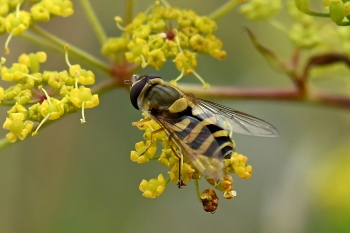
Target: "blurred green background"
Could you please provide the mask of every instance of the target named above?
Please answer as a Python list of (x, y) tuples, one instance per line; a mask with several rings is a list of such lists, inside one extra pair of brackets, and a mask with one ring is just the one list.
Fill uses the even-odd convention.
[[(266, 120), (276, 126), (280, 132), (280, 138), (264, 138), (235, 135), (234, 139), (237, 145), (237, 151), (247, 156), (253, 168), (253, 177), (248, 180), (241, 180), (234, 174), (236, 197), (230, 201), (220, 198), (219, 207), (215, 214), (205, 213), (197, 200), (193, 183), (180, 190), (174, 185), (169, 185), (161, 196), (155, 199), (144, 198), (138, 188), (140, 180), (157, 177), (162, 171), (165, 176), (166, 170), (156, 163), (139, 165), (130, 161), (129, 155), (136, 142), (142, 140), (142, 132), (131, 126), (131, 122), (141, 119), (140, 113), (132, 108), (127, 90), (116, 89), (100, 97), (100, 106), (86, 111), (87, 123), (81, 126), (79, 113), (70, 115), (41, 130), (38, 135), (0, 151), (0, 233), (45, 233), (72, 232), (76, 233), (117, 232), (129, 233), (140, 232), (284, 232), (350, 232), (350, 143), (350, 119), (348, 110), (294, 102), (239, 100), (221, 100), (220, 103)], [(216, 36), (222, 39), (228, 57), (223, 62), (210, 57), (199, 56), (198, 73), (213, 85), (268, 87), (291, 87), (291, 82), (284, 74), (276, 73), (253, 47), (244, 29), (248, 26), (262, 43), (278, 52), (281, 57), (288, 58), (293, 46), (286, 36), (266, 23), (258, 22), (249, 22), (235, 10), (216, 21), (219, 27)], [(100, 46), (78, 1), (74, 1), (75, 15), (65, 19), (58, 18), (41, 26), (71, 43), (105, 60), (100, 54)], [(120, 35), (113, 19), (116, 15), (124, 16), (125, 1), (91, 1), (109, 37)], [(174, 6), (195, 10), (199, 14), (208, 14), (226, 1), (191, 1), (179, 0), (169, 2)], [(42, 49), (16, 37), (10, 43), (11, 55), (7, 57), (9, 65), (23, 52), (34, 52)], [(48, 53), (48, 60), (43, 68), (49, 70), (67, 70), (63, 55)], [(179, 73), (170, 62), (158, 72), (166, 80), (174, 79)], [(135, 1), (135, 13), (145, 10), (153, 1)], [(5, 119), (8, 108), (1, 107), (0, 118)], [(281, 22), (290, 23), (287, 16), (280, 15)], [(192, 77), (187, 77), (184, 82), (198, 82)], [(96, 72), (98, 79), (105, 79), (104, 75)], [(207, 183), (201, 182), (201, 189), (208, 187)], [(144, 73), (156, 73), (151, 69), (146, 69)], [(4, 44), (5, 36), (1, 36), (0, 44)], [(80, 62), (71, 59), (72, 64)], [(5, 136), (6, 132), (2, 131), (1, 136)], [(327, 81), (322, 84), (327, 87)]]

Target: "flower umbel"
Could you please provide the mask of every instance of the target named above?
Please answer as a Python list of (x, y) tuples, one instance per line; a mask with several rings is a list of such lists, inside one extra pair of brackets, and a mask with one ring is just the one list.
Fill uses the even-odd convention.
[[(125, 57), (128, 62), (139, 64), (143, 68), (150, 66), (158, 70), (163, 67), (167, 60), (172, 60), (175, 64), (176, 68), (181, 72), (182, 76), (175, 81), (177, 81), (184, 75), (193, 74), (197, 66), (197, 54), (208, 54), (218, 59), (224, 59), (226, 56), (226, 52), (222, 50), (222, 42), (212, 34), (217, 30), (217, 23), (206, 16), (199, 16), (193, 11), (172, 7), (167, 4), (164, 6), (157, 2), (145, 11), (136, 16), (132, 22), (124, 27), (121, 24), (123, 20), (119, 17), (114, 17), (117, 23), (117, 27), (123, 31), (122, 36), (108, 39), (103, 46), (102, 51), (103, 54), (114, 55), (114, 57)], [(205, 82), (200, 78), (199, 80), (205, 85)]]
[(87, 108), (93, 108), (99, 104), (99, 99), (97, 94), (92, 94), (91, 89), (83, 86), (93, 84), (95, 80), (92, 72), (81, 68), (80, 65), (70, 65), (69, 73), (67, 70), (61, 71), (48, 71), (40, 72), (40, 65), (46, 61), (47, 57), (46, 52), (41, 52), (20, 55), (18, 59), (18, 63), (14, 63), (9, 68), (5, 66), (5, 59), (1, 59), (1, 72), (2, 80), (14, 84), (6, 89), (0, 86), (0, 100), (2, 104), (13, 106), (9, 112), (9, 116), (4, 123), (3, 128), (10, 131), (7, 135), (7, 139), (11, 142), (15, 142), (17, 139), (24, 140), (28, 134), (36, 135), (45, 122), (49, 120), (56, 120), (65, 114), (74, 112), (81, 107), (82, 111), (82, 117), (81, 121), (85, 123), (85, 117), (84, 110)]
[(252, 20), (261, 20), (268, 19), (274, 16), (281, 8), (281, 0), (272, 0), (268, 1), (262, 0), (252, 0), (247, 2), (247, 3), (242, 5), (241, 9), (241, 13), (249, 19)]
[[(22, 1), (1, 1), (0, 8), (0, 34), (8, 33), (9, 35), (5, 44), (5, 54), (11, 53), (8, 46), (10, 41), (13, 36), (17, 36), (22, 34), (25, 32), (37, 22), (47, 22), (52, 18), (57, 16), (66, 17), (70, 16), (74, 13), (72, 1), (68, 0), (52, 0), (30, 1), (29, 2), (21, 0)], [(23, 4), (25, 9), (21, 9)]]

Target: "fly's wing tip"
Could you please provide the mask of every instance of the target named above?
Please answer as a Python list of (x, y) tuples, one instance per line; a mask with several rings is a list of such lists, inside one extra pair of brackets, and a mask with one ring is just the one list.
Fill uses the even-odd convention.
[(266, 132), (255, 133), (251, 133), (251, 135), (255, 136), (268, 137), (279, 137), (280, 135), (279, 131), (274, 127), (270, 127), (266, 129)]
[(279, 131), (273, 126), (271, 124), (269, 130), (271, 133), (270, 137), (279, 137), (280, 135)]

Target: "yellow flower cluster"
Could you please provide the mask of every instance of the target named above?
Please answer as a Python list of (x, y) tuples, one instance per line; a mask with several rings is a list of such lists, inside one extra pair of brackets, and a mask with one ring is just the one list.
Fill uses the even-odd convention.
[[(185, 186), (193, 179), (198, 180), (203, 177), (216, 189), (223, 193), (224, 199), (232, 199), (236, 194), (233, 188), (233, 179), (230, 173), (236, 173), (241, 179), (247, 179), (251, 177), (252, 173), (252, 167), (246, 164), (248, 158), (241, 154), (234, 152), (230, 158), (220, 162), (219, 160), (199, 155), (196, 156), (195, 160), (190, 161), (187, 157), (183, 157), (183, 163), (179, 165), (179, 158), (182, 157), (181, 152), (176, 145), (167, 135), (160, 125), (153, 120), (151, 120), (147, 114), (143, 113), (144, 118), (132, 124), (144, 132), (144, 140), (135, 144), (135, 150), (130, 152), (130, 158), (133, 162), (144, 163), (157, 159), (159, 163), (170, 169), (168, 172), (169, 177), (166, 181), (161, 173), (157, 179), (152, 179), (149, 181), (143, 180), (140, 185), (140, 189), (145, 197), (154, 198), (162, 194), (167, 183), (171, 182), (179, 185), (179, 168), (181, 168), (180, 181), (180, 186)], [(216, 210), (218, 199), (214, 190), (210, 189), (210, 191), (206, 190), (199, 198), (203, 203), (204, 209), (210, 213)], [(218, 181), (211, 179), (210, 176), (215, 176), (216, 172), (226, 174)], [(156, 156), (157, 149), (157, 145), (161, 145), (161, 152), (159, 156)]]
[[(52, 18), (57, 16), (66, 17), (71, 16), (74, 12), (73, 7), (73, 3), (69, 0), (43, 0), (35, 1), (13, 0), (0, 0), (0, 35), (8, 32), (9, 36), (5, 46), (5, 52), (9, 54), (8, 44), (12, 36), (16, 36), (22, 34), (36, 22), (47, 22)], [(26, 7), (25, 9), (21, 9), (21, 5), (25, 3)]]
[(169, 6), (164, 6), (157, 2), (153, 6), (149, 8), (144, 12), (140, 13), (134, 18), (132, 22), (124, 27), (121, 26), (122, 20), (119, 16), (115, 18), (117, 25), (123, 32), (122, 37), (110, 38), (106, 41), (101, 50), (102, 54), (110, 56), (113, 58), (118, 57), (123, 57), (130, 63), (135, 63), (143, 67), (150, 66), (158, 70), (162, 67), (167, 60), (171, 59), (177, 68), (181, 73), (181, 75), (192, 74), (197, 67), (197, 53), (208, 54), (218, 59), (224, 59), (226, 56), (226, 52), (222, 50), (222, 42), (217, 38), (213, 34), (217, 28), (216, 22), (205, 16), (199, 16), (193, 11), (181, 9)]
[(3, 123), (3, 128), (9, 130), (10, 132), (6, 135), (7, 139), (11, 142), (15, 142), (18, 138), (23, 141), (32, 130), (34, 123), (31, 121), (26, 120), (28, 115), (28, 110), (21, 105), (17, 104), (11, 108), (8, 112), (9, 117), (7, 117), (4, 124)]
[(165, 188), (167, 182), (165, 180), (162, 174), (160, 174), (157, 179), (152, 179), (148, 181), (144, 180), (143, 179), (139, 187), (139, 189), (143, 192), (143, 196), (147, 197), (148, 198), (155, 198), (156, 196), (160, 196), (163, 192)]
[(69, 0), (46, 0), (36, 1), (36, 3), (32, 4), (24, 10), (20, 10), (20, 6), (26, 1), (23, 0), (2, 0), (0, 6), (0, 20), (3, 24), (1, 22), (0, 35), (6, 32), (10, 34), (17, 35), (21, 34), (33, 24), (33, 22), (37, 21), (44, 22), (49, 21), (51, 17), (59, 16), (66, 17), (71, 16), (74, 12), (73, 7), (73, 3)]
[[(187, 185), (190, 180), (200, 177), (200, 174), (187, 162), (185, 162), (182, 167), (181, 172), (181, 180), (183, 185)], [(170, 179), (173, 183), (178, 183), (179, 175), (179, 163), (177, 162), (172, 168), (169, 173)]]
[(277, 13), (278, 13), (281, 8), (281, 0), (268, 0), (270, 1), (262, 0), (252, 0), (241, 6), (240, 12), (250, 20), (264, 20), (268, 19), (272, 17)]
[(251, 166), (246, 164), (246, 163), (248, 159), (247, 157), (241, 154), (234, 152), (231, 157), (230, 159), (226, 159), (225, 162), (225, 167), (229, 169), (229, 172), (235, 172), (239, 177), (243, 179), (247, 179), (251, 177), (252, 172), (252, 168)]
[(6, 136), (10, 142), (16, 142), (17, 139), (24, 140), (31, 132), (34, 137), (45, 121), (59, 119), (63, 114), (74, 112), (78, 109), (82, 109), (82, 117), (81, 121), (85, 123), (84, 108), (93, 108), (99, 104), (99, 99), (97, 94), (93, 95), (90, 89), (84, 86), (93, 84), (95, 81), (95, 75), (90, 71), (84, 70), (78, 65), (71, 65), (68, 71), (45, 71), (40, 74), (40, 64), (46, 61), (46, 53), (42, 52), (23, 54), (18, 58), (18, 63), (13, 63), (10, 68), (5, 66), (5, 58), (1, 62), (1, 76), (3, 81), (9, 82), (14, 84), (6, 89), (0, 86), (0, 100), (2, 105), (14, 105), (8, 112), (8, 116), (2, 128), (10, 131)]
[(294, 19), (294, 22), (291, 29), (289, 30), (288, 34), (293, 43), (298, 47), (308, 49), (313, 48), (319, 44), (324, 41), (324, 35), (328, 33), (326, 33), (321, 31), (321, 25), (314, 18), (299, 11), (296, 7), (294, 2), (290, 1), (288, 4), (288, 8), (290, 16)]

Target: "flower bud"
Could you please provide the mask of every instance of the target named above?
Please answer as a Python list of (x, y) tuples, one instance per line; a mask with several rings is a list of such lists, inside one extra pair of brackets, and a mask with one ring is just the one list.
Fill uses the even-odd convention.
[(345, 10), (344, 3), (340, 0), (332, 0), (329, 6), (330, 16), (333, 21), (337, 24), (340, 24), (343, 20), (345, 16)]
[(305, 13), (309, 12), (309, 0), (295, 0), (295, 4), (297, 8), (301, 11)]

